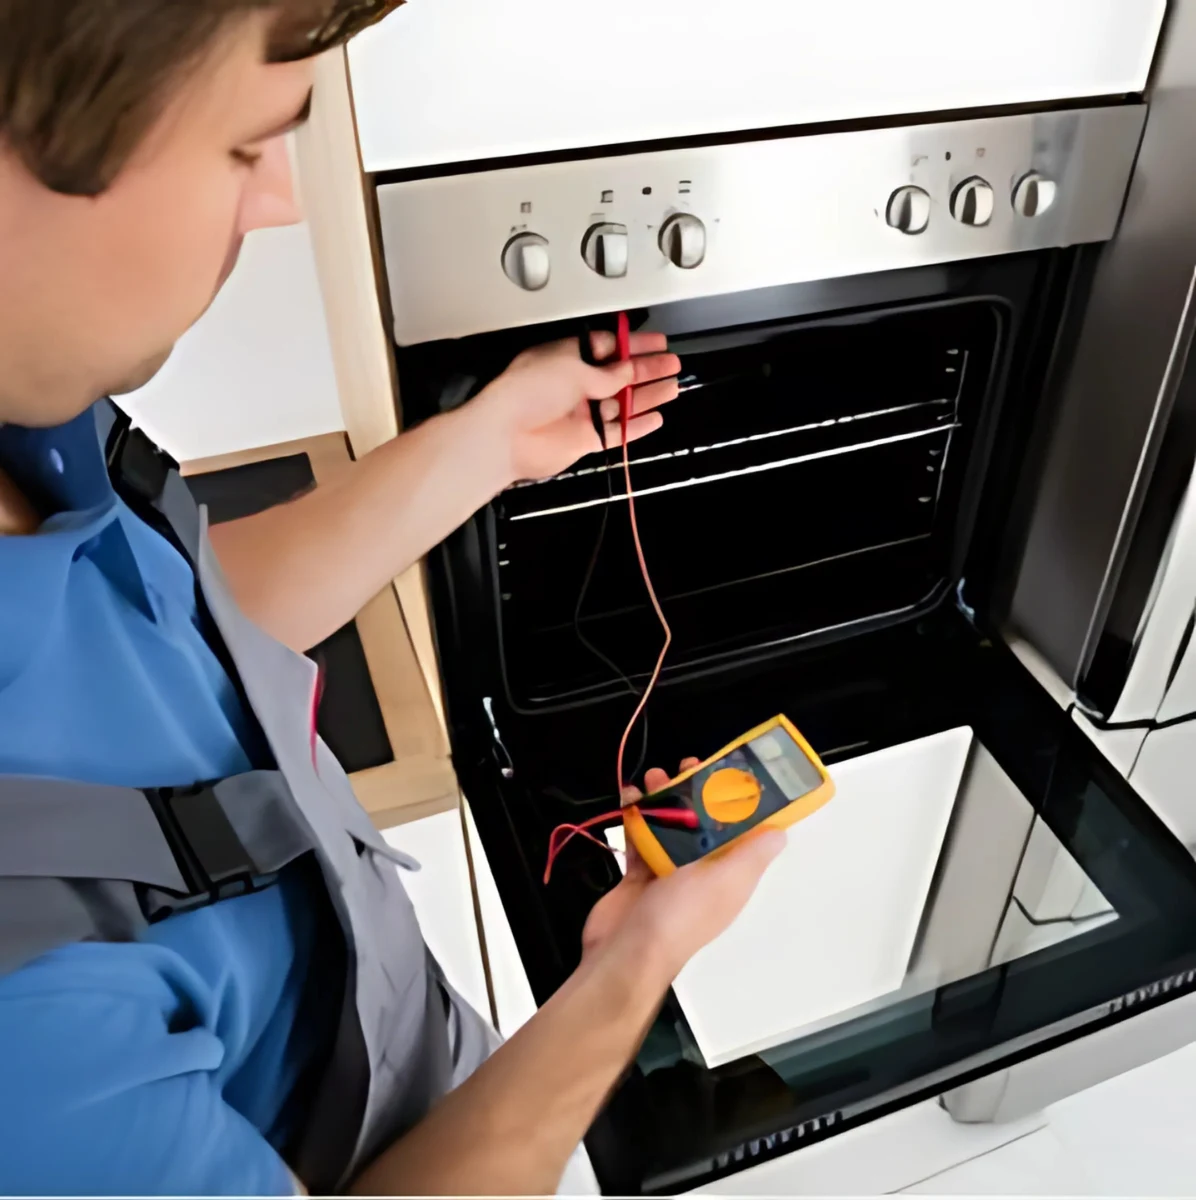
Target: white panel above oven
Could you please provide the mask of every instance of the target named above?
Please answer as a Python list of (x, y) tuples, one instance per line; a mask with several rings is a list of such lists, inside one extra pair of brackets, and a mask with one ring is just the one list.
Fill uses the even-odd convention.
[(729, 131), (1136, 93), (1145, 87), (1161, 27), (1166, 0), (905, 0), (737, 0), (607, 0), (601, 7), (558, 0), (413, 0), (351, 44), (350, 62), (364, 167), (372, 171)]

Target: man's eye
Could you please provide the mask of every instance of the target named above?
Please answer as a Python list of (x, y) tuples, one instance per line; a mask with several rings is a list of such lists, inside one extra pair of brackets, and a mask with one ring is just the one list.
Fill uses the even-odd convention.
[(232, 151), (232, 158), (240, 165), (250, 167), (256, 166), (260, 161), (262, 157), (262, 152), (258, 150), (239, 148)]

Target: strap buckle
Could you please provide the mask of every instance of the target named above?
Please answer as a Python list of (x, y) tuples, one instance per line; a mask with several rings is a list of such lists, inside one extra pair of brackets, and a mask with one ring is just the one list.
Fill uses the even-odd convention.
[(260, 877), (256, 865), (231, 824), (217, 797), (215, 785), (200, 785), (192, 788), (165, 788), (143, 789), (161, 827), (189, 891), (188, 900), (211, 903), (259, 890), (273, 882), (273, 877)]
[(105, 447), (105, 455), (109, 474), (118, 490), (127, 489), (140, 500), (154, 505), (160, 499), (170, 473), (179, 467), (173, 458), (154, 444), (141, 430), (133, 427), (127, 415), (118, 410)]

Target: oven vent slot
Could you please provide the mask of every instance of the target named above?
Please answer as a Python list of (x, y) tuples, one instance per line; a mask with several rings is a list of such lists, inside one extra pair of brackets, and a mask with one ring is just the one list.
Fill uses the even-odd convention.
[(1196, 970), (1188, 970), (1136, 989), (1113, 1000), (1110, 1005), (1110, 1013), (1117, 1013), (1158, 999), (1174, 992), (1190, 988), (1196, 981)]
[(811, 1138), (816, 1134), (831, 1130), (842, 1118), (841, 1111), (834, 1111), (821, 1117), (817, 1117), (768, 1135), (752, 1139), (718, 1155), (715, 1160), (716, 1169), (725, 1169), (733, 1165), (756, 1159), (769, 1153)]

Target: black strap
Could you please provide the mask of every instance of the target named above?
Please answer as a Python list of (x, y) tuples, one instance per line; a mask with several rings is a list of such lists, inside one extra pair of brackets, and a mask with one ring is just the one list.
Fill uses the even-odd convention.
[(195, 595), (201, 633), (234, 687), (247, 721), (245, 750), (254, 766), (274, 766), (266, 737), (257, 720), (239, 672), (212, 615), (203, 592), (198, 564), (201, 523), (199, 507), (179, 470), (179, 464), (131, 423), (130, 417), (107, 400), (97, 418), (101, 431), (108, 426), (105, 442), (105, 460), (113, 488), (135, 514), (168, 541), (191, 566), (195, 579)]
[(157, 920), (179, 909), (201, 906), (270, 886), (284, 867), (312, 848), (311, 834), (298, 815), (285, 780), (278, 771), (258, 771), (191, 788), (132, 789), (33, 777), (0, 777), (0, 878), (106, 880), (131, 882), (143, 890), (147, 920)]
[(163, 492), (170, 473), (178, 471), (179, 464), (163, 450), (155, 445), (140, 429), (133, 428), (131, 418), (108, 401), (107, 404), (115, 415), (111, 423), (105, 447), (105, 458), (110, 477), (121, 484), (122, 492), (130, 491), (146, 503), (156, 505)]

